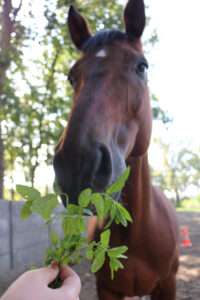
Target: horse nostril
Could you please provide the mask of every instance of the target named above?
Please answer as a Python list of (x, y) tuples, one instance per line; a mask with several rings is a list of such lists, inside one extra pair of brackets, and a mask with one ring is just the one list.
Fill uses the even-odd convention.
[(93, 176), (92, 183), (92, 187), (96, 190), (101, 191), (105, 190), (105, 189), (108, 185), (109, 184), (112, 172), (112, 168), (111, 157), (109, 151), (106, 146), (102, 145), (103, 146), (100, 146), (96, 153), (96, 158), (95, 163)]

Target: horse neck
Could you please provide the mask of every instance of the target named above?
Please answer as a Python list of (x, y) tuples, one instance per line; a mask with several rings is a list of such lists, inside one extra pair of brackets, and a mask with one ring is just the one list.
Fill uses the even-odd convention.
[(126, 164), (131, 166), (131, 171), (125, 187), (123, 191), (123, 202), (125, 206), (129, 211), (132, 217), (138, 221), (142, 221), (147, 220), (150, 216), (150, 205), (152, 192), (152, 188), (151, 184), (149, 167), (148, 162), (148, 157), (146, 153), (143, 157), (129, 157)]

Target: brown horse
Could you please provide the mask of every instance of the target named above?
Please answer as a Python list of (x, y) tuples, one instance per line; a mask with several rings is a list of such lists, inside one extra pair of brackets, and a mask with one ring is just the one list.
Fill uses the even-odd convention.
[(71, 5), (69, 12), (68, 24), (72, 40), (82, 52), (82, 56), (75, 64), (69, 72), (69, 77), (74, 89), (74, 101), (68, 124), (55, 150), (54, 166), (57, 179), (64, 192), (68, 194), (71, 202), (76, 203), (78, 194), (87, 187), (91, 187), (93, 191), (103, 192), (124, 171), (127, 165), (131, 165), (131, 173), (122, 194), (116, 196), (116, 200), (121, 200), (132, 216), (134, 221), (127, 228), (113, 224), (111, 228), (111, 247), (119, 245), (127, 245), (128, 249), (127, 253), (128, 259), (123, 260), (124, 268), (115, 273), (115, 279), (111, 280), (108, 260), (97, 274), (97, 289), (100, 300), (116, 300), (135, 295), (151, 295), (151, 299), (174, 300), (176, 292), (176, 274), (178, 267), (178, 240), (179, 232), (177, 218), (174, 208), (161, 191), (151, 185), (147, 153), (150, 141), (152, 122), (152, 112), (150, 105), (146, 72), (148, 65), (143, 53), (140, 39), (145, 26), (145, 9), (143, 0), (129, 0), (124, 12), (125, 32), (107, 30), (92, 36), (86, 21)]

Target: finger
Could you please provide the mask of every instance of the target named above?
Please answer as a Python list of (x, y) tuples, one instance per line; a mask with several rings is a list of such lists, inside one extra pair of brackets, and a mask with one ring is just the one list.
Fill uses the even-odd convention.
[(40, 274), (37, 275), (40, 275), (40, 279), (43, 284), (47, 285), (53, 281), (57, 276), (59, 271), (58, 265), (55, 263), (54, 263), (49, 267), (43, 268), (36, 271)]
[(68, 295), (70, 294), (74, 296), (74, 297), (78, 297), (79, 293), (80, 295), (81, 286), (81, 282), (79, 277), (72, 269), (65, 265), (62, 265), (61, 270), (60, 277), (63, 282), (62, 287), (61, 286), (62, 291), (68, 294)]
[(64, 280), (71, 276), (75, 276), (76, 275), (75, 271), (74, 271), (68, 266), (64, 264), (62, 264), (61, 268), (60, 277), (63, 282)]

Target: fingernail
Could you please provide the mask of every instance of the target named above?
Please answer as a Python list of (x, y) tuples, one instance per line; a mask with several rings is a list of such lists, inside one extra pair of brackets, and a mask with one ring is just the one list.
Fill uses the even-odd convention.
[(54, 259), (51, 263), (50, 267), (53, 269), (56, 269), (58, 267), (56, 259), (55, 261)]

